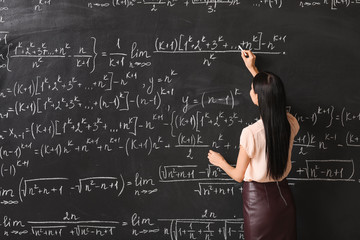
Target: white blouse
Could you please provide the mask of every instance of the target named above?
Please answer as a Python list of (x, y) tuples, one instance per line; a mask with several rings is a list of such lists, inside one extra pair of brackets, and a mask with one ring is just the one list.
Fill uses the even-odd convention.
[[(240, 145), (244, 148), (248, 155), (251, 159), (249, 164), (245, 172), (244, 181), (269, 182), (276, 181), (268, 176), (267, 175), (266, 143), (265, 132), (263, 123), (261, 119), (254, 123), (255, 124), (250, 125), (243, 129), (240, 138)], [(291, 150), (292, 152), (294, 138), (298, 132), (300, 127), (298, 122), (294, 116), (287, 112), (287, 117), (290, 124), (291, 131), (289, 149), (287, 167), (282, 177), (277, 181), (280, 181), (287, 177), (291, 169)]]

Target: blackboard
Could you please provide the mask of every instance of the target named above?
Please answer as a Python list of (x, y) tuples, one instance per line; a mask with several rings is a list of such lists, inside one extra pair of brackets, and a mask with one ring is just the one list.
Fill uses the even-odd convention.
[(208, 149), (220, 152), (233, 165), (236, 161), (241, 130), (258, 119), (258, 110), (251, 102), (249, 95), (251, 77), (241, 60), (239, 45), (257, 54), (257, 68), (276, 72), (283, 80), (287, 91), (288, 109), (299, 121), (301, 128), (295, 140), (293, 152), (293, 167), (288, 179), (295, 197), (297, 212), (298, 239), (360, 240), (360, 158), (360, 81), (358, 72), (360, 64), (360, 0), (298, 1), (270, 0), (194, 1), (160, 0), (76, 0), (0, 0), (0, 127), (0, 239), (122, 239), (135, 240), (148, 239), (167, 240), (194, 239), (213, 240), (243, 239), (241, 186), (207, 161)]

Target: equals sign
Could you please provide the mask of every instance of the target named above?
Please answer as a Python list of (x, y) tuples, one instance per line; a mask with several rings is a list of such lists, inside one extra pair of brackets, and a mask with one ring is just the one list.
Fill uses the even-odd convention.
[(127, 226), (129, 224), (126, 222), (122, 222), (122, 226)]
[(102, 56), (107, 56), (107, 53), (106, 52), (102, 52)]
[(194, 105), (195, 104), (199, 103), (198, 100), (194, 99), (196, 100), (193, 100)]

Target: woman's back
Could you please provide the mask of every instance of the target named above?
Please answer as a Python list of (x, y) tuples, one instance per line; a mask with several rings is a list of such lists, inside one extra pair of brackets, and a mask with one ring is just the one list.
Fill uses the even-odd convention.
[[(271, 178), (268, 174), (266, 151), (266, 141), (265, 134), (264, 125), (261, 119), (253, 124), (243, 129), (240, 139), (240, 145), (244, 148), (248, 155), (251, 159), (249, 164), (245, 173), (244, 181), (248, 181), (267, 182), (276, 181), (275, 179)], [(289, 173), (291, 169), (291, 153), (293, 145), (293, 140), (299, 129), (299, 124), (295, 117), (288, 113), (287, 112), (287, 117), (290, 124), (291, 133), (290, 137), (289, 148), (288, 160), (286, 169), (283, 176), (279, 179), (276, 180), (283, 180)]]

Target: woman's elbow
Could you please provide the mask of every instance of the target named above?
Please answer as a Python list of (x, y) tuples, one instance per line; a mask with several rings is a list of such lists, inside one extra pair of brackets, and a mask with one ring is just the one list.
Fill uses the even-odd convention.
[(240, 183), (243, 181), (244, 177), (245, 176), (236, 176), (238, 177), (234, 178), (234, 180)]

